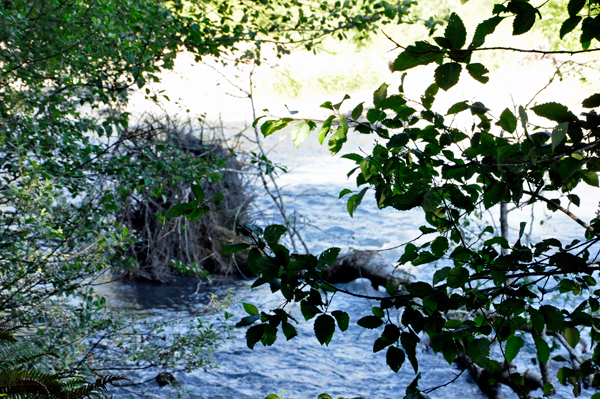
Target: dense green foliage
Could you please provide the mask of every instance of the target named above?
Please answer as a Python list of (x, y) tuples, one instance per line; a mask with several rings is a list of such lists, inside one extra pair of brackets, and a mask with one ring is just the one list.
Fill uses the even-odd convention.
[[(193, 157), (175, 130), (158, 128), (166, 118), (172, 125), (174, 117), (135, 121), (126, 110), (131, 92), (144, 89), (150, 100), (169, 99), (148, 89), (148, 83), (160, 80), (159, 72), (173, 68), (177, 54), (186, 50), (199, 59), (210, 56), (225, 61), (260, 61), (261, 50), (266, 43), (280, 56), (296, 46), (311, 48), (329, 34), (343, 38), (348, 31), (364, 36), (376, 28), (376, 23), (403, 22), (411, 1), (393, 5), (368, 1), (337, 3), (269, 1), (219, 1), (101, 0), (89, 2), (78, 0), (12, 0), (0, 2), (0, 326), (25, 325), (18, 334), (41, 351), (55, 356), (39, 358), (38, 372), (102, 372), (120, 363), (124, 370), (153, 366), (188, 370), (212, 365), (207, 357), (223, 337), (219, 331), (198, 321), (191, 323), (186, 334), (160, 334), (169, 322), (146, 325), (116, 316), (106, 308), (106, 301), (94, 292), (93, 286), (129, 272), (135, 273), (155, 259), (185, 271), (200, 273), (204, 265), (197, 263), (182, 264), (182, 260), (146, 256), (143, 261), (131, 254), (151, 247), (137, 225), (127, 229), (128, 215), (149, 210), (158, 235), (164, 222), (161, 210), (174, 198), (181, 202), (178, 191), (181, 181), (195, 181), (194, 194), (199, 196), (197, 187), (221, 181), (227, 155), (197, 141)], [(114, 348), (97, 357), (92, 351), (106, 344)], [(146, 208), (143, 199), (156, 204)], [(151, 279), (161, 277), (149, 272)]]
[[(408, 71), (417, 66), (437, 63), (434, 80), (418, 102), (408, 103), (401, 85), (397, 93), (389, 95), (386, 83), (373, 93), (373, 108), (358, 104), (349, 115), (340, 113), (341, 104), (323, 103), (332, 112), (319, 129), (319, 142), (327, 141), (333, 155), (341, 151), (351, 130), (377, 137), (371, 154), (343, 154), (357, 165), (349, 174), (355, 176), (360, 192), (343, 191), (351, 216), (369, 190), (374, 192), (378, 207), (402, 210), (421, 209), (428, 223), (421, 227), (421, 241), (408, 243), (398, 264), (421, 265), (444, 261), (430, 281), (415, 281), (397, 289), (388, 284), (386, 298), (369, 297), (378, 303), (371, 315), (356, 321), (335, 308), (334, 296), (323, 296), (323, 291), (357, 295), (332, 286), (322, 278), (323, 272), (337, 257), (340, 248), (330, 248), (319, 256), (294, 254), (279, 242), (287, 228), (275, 224), (262, 229), (239, 226), (239, 231), (252, 239), (252, 243), (228, 247), (229, 252), (250, 248), (249, 265), (259, 278), (254, 285), (269, 284), (272, 291), (280, 291), (287, 302), (276, 310), (262, 311), (246, 305), (247, 316), (237, 325), (250, 327), (247, 331), (247, 346), (274, 344), (280, 329), (288, 340), (297, 335), (287, 304), (298, 303), (306, 320), (314, 319), (314, 333), (321, 344), (330, 344), (337, 327), (344, 332), (350, 322), (382, 332), (373, 347), (373, 352), (386, 351), (387, 363), (396, 373), (407, 359), (418, 377), (406, 390), (407, 399), (427, 397), (418, 387), (420, 369), (415, 349), (425, 334), (433, 351), (442, 353), (450, 365), (456, 361), (468, 368), (486, 395), (499, 398), (499, 383), (507, 385), (521, 397), (551, 395), (557, 383), (572, 386), (574, 396), (580, 396), (582, 385), (600, 389), (600, 291), (597, 287), (600, 218), (582, 221), (573, 209), (580, 206), (597, 206), (594, 198), (580, 198), (575, 191), (579, 185), (599, 186), (600, 117), (594, 109), (600, 107), (600, 93), (582, 100), (583, 114), (558, 102), (508, 107), (492, 118), (490, 110), (480, 102), (460, 101), (442, 114), (433, 107), (438, 90), (450, 90), (466, 72), (483, 85), (489, 80), (487, 67), (473, 60), (478, 52), (503, 49), (483, 47), (486, 39), (501, 24), (512, 23), (512, 35), (526, 34), (540, 20), (546, 3), (537, 5), (524, 0), (514, 0), (494, 5), (490, 18), (480, 23), (468, 42), (466, 27), (457, 12), (450, 16), (443, 35), (407, 46), (393, 63), (393, 71)], [(581, 239), (566, 243), (550, 237), (528, 244), (523, 238), (526, 223), (521, 224), (517, 240), (511, 243), (489, 225), (476, 236), (464, 230), (462, 220), (501, 203), (509, 203), (520, 209), (542, 202), (550, 211), (566, 213), (581, 230)], [(562, 10), (561, 25), (555, 28), (556, 36), (578, 35), (582, 53), (596, 51), (600, 37), (600, 4), (595, 0), (570, 0)], [(515, 367), (513, 362), (526, 344), (537, 350), (536, 373)], [(319, 126), (309, 119), (292, 127), (291, 136), (297, 147)], [(452, 125), (454, 114), (469, 111), (474, 119), (472, 130), (463, 131)], [(265, 121), (260, 128), (265, 137), (291, 124), (292, 118)], [(549, 360), (560, 346), (570, 357), (553, 356), (560, 368), (551, 371)], [(577, 349), (581, 341), (592, 346), (583, 356)], [(537, 117), (553, 127), (547, 132), (533, 116)], [(545, 54), (544, 50), (523, 50)]]

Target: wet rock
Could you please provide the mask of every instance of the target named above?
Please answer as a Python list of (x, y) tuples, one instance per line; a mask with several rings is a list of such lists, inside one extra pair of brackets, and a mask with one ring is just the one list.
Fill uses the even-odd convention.
[(178, 385), (180, 384), (172, 374), (168, 372), (161, 372), (161, 373), (157, 375), (156, 380), (157, 384), (162, 387), (168, 385)]

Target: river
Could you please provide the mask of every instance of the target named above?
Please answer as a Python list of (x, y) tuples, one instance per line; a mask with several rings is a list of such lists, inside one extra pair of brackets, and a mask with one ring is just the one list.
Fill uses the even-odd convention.
[[(315, 337), (310, 323), (301, 322), (296, 326), (299, 335), (287, 343), (281, 335), (272, 347), (264, 347), (259, 344), (251, 351), (245, 344), (245, 329), (232, 329), (232, 339), (226, 341), (214, 356), (220, 367), (215, 369), (174, 374), (189, 398), (222, 399), (262, 399), (271, 393), (284, 395), (285, 399), (312, 399), (325, 392), (334, 397), (381, 399), (403, 398), (405, 388), (414, 379), (414, 372), (407, 361), (397, 374), (385, 365), (385, 351), (373, 355), (372, 344), (381, 331), (362, 330), (355, 321), (371, 312), (372, 301), (340, 295), (334, 306), (351, 314), (350, 329), (344, 333), (336, 332), (329, 346), (321, 346)], [(311, 251), (317, 253), (331, 246), (340, 246), (343, 252), (355, 249), (383, 250), (379, 254), (392, 265), (402, 253), (402, 249), (386, 250), (414, 237), (424, 220), (420, 212), (400, 212), (378, 209), (369, 193), (352, 219), (347, 213), (344, 200), (337, 199), (339, 191), (344, 188), (356, 189), (354, 182), (345, 177), (352, 165), (350, 161), (331, 156), (312, 138), (297, 151), (285, 133), (265, 140), (267, 146), (277, 148), (271, 154), (272, 160), (287, 165), (291, 171), (282, 175), (278, 181), (286, 196), (289, 213), (297, 212), (300, 219), (305, 221), (302, 233)], [(196, 282), (187, 285), (169, 286), (115, 284), (111, 288), (111, 296), (118, 299), (120, 306), (155, 315), (171, 316), (188, 308), (203, 307), (207, 296), (198, 297)], [(209, 290), (223, 295), (229, 288), (238, 300), (225, 310), (234, 316), (231, 325), (245, 315), (239, 301), (244, 300), (264, 309), (275, 308), (283, 299), (263, 287), (251, 290), (249, 281), (239, 282)], [(422, 375), (420, 388), (429, 388), (451, 381), (460, 371), (455, 365), (449, 366), (440, 354), (435, 354), (422, 343), (417, 349)], [(532, 237), (553, 236), (565, 241), (581, 236), (581, 232), (571, 220), (559, 214), (551, 214), (541, 207), (535, 209)], [(453, 383), (431, 393), (431, 398), (486, 398), (465, 371)], [(150, 383), (135, 389), (137, 394), (115, 391), (115, 398), (141, 397), (152, 398), (176, 397), (180, 391)], [(343, 288), (372, 295), (384, 295), (372, 288), (366, 279), (344, 284)], [(405, 268), (416, 278), (430, 281), (436, 265)], [(371, 144), (365, 137), (357, 135), (347, 151), (367, 151)], [(272, 210), (272, 205), (265, 195), (256, 199), (255, 209)], [(511, 213), (512, 227), (522, 220), (530, 222), (531, 213)], [(572, 398), (571, 390), (555, 382), (558, 392), (554, 398)], [(136, 380), (150, 379), (158, 373), (155, 369), (133, 374)], [(597, 209), (589, 207), (580, 210), (581, 217), (589, 220)], [(535, 348), (529, 344), (523, 350), (524, 358), (535, 358)], [(582, 199), (591, 197), (591, 191), (585, 187), (581, 193)], [(585, 389), (580, 397), (589, 398), (594, 392)], [(517, 398), (506, 386), (504, 391), (508, 398)], [(556, 371), (561, 365), (551, 360), (551, 368)], [(298, 308), (292, 308), (292, 313), (302, 319)], [(216, 322), (223, 314), (216, 314), (210, 319)], [(263, 216), (276, 213), (266, 211)]]

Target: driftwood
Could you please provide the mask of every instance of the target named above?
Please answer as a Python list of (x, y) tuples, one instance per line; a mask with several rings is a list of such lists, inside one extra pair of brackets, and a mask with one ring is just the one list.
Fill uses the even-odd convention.
[(330, 283), (345, 283), (353, 281), (359, 278), (365, 278), (371, 281), (373, 287), (376, 289), (380, 286), (385, 287), (389, 282), (396, 287), (409, 281), (412, 277), (410, 274), (394, 268), (385, 261), (382, 256), (377, 253), (370, 251), (355, 251), (340, 256), (324, 273), (323, 278)]

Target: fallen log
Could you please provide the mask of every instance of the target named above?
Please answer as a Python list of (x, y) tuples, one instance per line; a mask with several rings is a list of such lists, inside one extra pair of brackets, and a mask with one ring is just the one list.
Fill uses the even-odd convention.
[(339, 256), (337, 260), (324, 272), (323, 279), (332, 284), (341, 283), (347, 283), (355, 280), (359, 278), (365, 278), (371, 281), (372, 286), (376, 289), (380, 286), (385, 287), (389, 283), (398, 289), (398, 286), (409, 282), (413, 276), (406, 272), (396, 268), (386, 262), (380, 254), (372, 251), (355, 251)]

